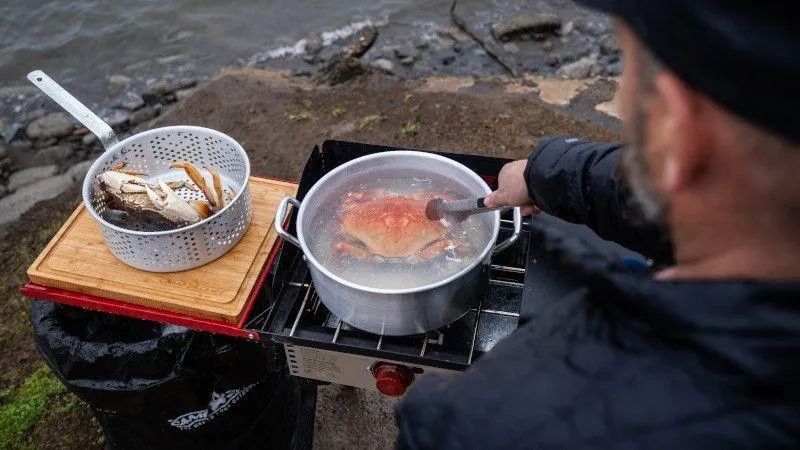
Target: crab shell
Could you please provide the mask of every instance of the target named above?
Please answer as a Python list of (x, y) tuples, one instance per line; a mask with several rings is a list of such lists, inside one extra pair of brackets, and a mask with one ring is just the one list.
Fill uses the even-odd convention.
[(425, 207), (428, 201), (434, 198), (453, 199), (450, 195), (439, 193), (422, 193), (402, 196), (396, 195), (388, 195), (382, 190), (369, 190), (348, 195), (343, 202), (343, 212), (341, 216), (340, 228), (342, 239), (334, 243), (335, 249), (360, 259), (380, 261), (386, 258), (399, 258), (410, 262), (427, 261), (445, 252), (453, 250), (460, 255), (468, 253), (469, 244), (455, 239), (446, 239), (453, 229), (438, 221), (430, 221), (425, 214)]
[(112, 210), (106, 215), (106, 219), (120, 226), (160, 230), (172, 229), (198, 222), (203, 219), (209, 217), (230, 202), (231, 196), (229, 190), (225, 189), (218, 174), (213, 169), (207, 168), (211, 175), (212, 183), (207, 184), (197, 168), (190, 163), (176, 162), (172, 166), (182, 168), (206, 197), (208, 201), (185, 200), (173, 190), (184, 187), (189, 188), (187, 180), (167, 183), (157, 179), (155, 186), (144, 179), (131, 173), (123, 171), (122, 167), (112, 169), (98, 175), (100, 189), (106, 196), (108, 207)]

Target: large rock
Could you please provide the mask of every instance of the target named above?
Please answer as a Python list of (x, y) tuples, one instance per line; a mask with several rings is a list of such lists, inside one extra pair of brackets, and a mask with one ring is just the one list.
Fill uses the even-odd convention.
[(394, 53), (397, 58), (401, 60), (410, 57), (415, 58), (419, 55), (419, 51), (415, 48), (410, 46), (402, 46), (394, 49)]
[(151, 86), (148, 91), (142, 94), (141, 97), (146, 105), (164, 104), (174, 102), (175, 98), (174, 93), (179, 90), (191, 88), (197, 86), (197, 80), (189, 80), (179, 83), (159, 82)]
[(394, 73), (394, 64), (389, 60), (385, 58), (381, 58), (376, 60), (372, 63), (375, 67), (385, 72), (390, 73)]
[(40, 118), (35, 120), (28, 125), (26, 132), (29, 137), (35, 139), (42, 139), (57, 138), (69, 135), (73, 132), (74, 126), (72, 118), (65, 113), (59, 112), (54, 112), (46, 115)]
[(619, 52), (620, 50), (617, 38), (612, 33), (603, 37), (600, 41), (600, 46), (603, 53), (609, 54)]
[(548, 33), (556, 31), (560, 28), (562, 21), (557, 15), (550, 13), (525, 13), (510, 18), (504, 19), (494, 23), (491, 28), (492, 35), (499, 40), (507, 40), (519, 35), (531, 33)]
[(32, 158), (32, 162), (39, 165), (55, 164), (61, 162), (70, 158), (73, 154), (72, 148), (67, 144), (61, 144), (45, 148), (44, 148), (36, 152)]
[(131, 127), (134, 127), (140, 124), (151, 120), (159, 115), (159, 109), (153, 106), (148, 106), (137, 111), (132, 113), (129, 117), (129, 122)]
[(318, 74), (314, 77), (314, 81), (321, 84), (326, 84), (332, 86), (346, 82), (367, 72), (366, 64), (360, 59), (341, 54), (332, 58), (325, 66), (321, 68)]
[(19, 219), (24, 213), (38, 202), (54, 198), (68, 189), (74, 183), (82, 180), (92, 163), (90, 160), (71, 167), (66, 173), (60, 175), (47, 177), (21, 187), (15, 192), (0, 199), (0, 226)]
[(8, 181), (8, 189), (13, 192), (22, 187), (53, 176), (57, 171), (57, 165), (48, 165), (46, 166), (41, 166), (24, 169), (11, 174)]
[(11, 169), (14, 165), (14, 163), (12, 159), (8, 157), (5, 158), (1, 159), (0, 160), (0, 174), (6, 173), (7, 172), (11, 170)]
[(373, 26), (368, 26), (355, 34), (347, 44), (343, 47), (342, 52), (343, 55), (355, 58), (359, 58), (362, 56), (372, 47), (378, 36), (378, 30)]
[(594, 70), (596, 73), (598, 64), (595, 58), (589, 57), (585, 57), (573, 62), (565, 65), (559, 68), (556, 72), (556, 77), (567, 79), (582, 79), (590, 77)]

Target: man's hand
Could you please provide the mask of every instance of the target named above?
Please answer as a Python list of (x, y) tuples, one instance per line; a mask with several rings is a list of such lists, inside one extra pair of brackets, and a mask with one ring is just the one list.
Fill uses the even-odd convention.
[(485, 204), (488, 207), (504, 206), (521, 207), (522, 215), (533, 215), (537, 214), (541, 211), (533, 204), (528, 195), (526, 182), (524, 174), (528, 160), (520, 160), (506, 164), (499, 173), (498, 182), (498, 190), (486, 197)]

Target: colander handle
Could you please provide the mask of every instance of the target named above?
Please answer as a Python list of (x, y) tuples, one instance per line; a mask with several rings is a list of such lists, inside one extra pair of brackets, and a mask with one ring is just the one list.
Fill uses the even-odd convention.
[(515, 207), (513, 210), (513, 234), (504, 241), (494, 247), (493, 252), (495, 254), (500, 252), (506, 249), (516, 242), (520, 235), (522, 227), (522, 219), (521, 208)]
[(278, 235), (287, 241), (299, 248), (302, 248), (298, 239), (287, 232), (284, 227), (288, 213), (288, 205), (291, 203), (294, 207), (299, 209), (301, 202), (292, 197), (284, 197), (277, 208), (274, 224), (275, 229)]
[(114, 146), (119, 142), (112, 128), (52, 79), (39, 69), (28, 74), (27, 77), (30, 81), (99, 138), (103, 146), (108, 150)]

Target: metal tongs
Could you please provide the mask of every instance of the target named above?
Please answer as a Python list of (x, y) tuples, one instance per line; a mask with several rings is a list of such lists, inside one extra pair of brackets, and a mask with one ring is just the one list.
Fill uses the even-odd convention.
[(485, 206), (484, 197), (474, 198), (449, 201), (445, 201), (439, 198), (433, 199), (428, 202), (425, 209), (426, 217), (431, 221), (445, 220), (451, 223), (458, 223), (462, 222), (472, 215), (499, 210), (507, 209), (510, 207), (504, 206), (494, 207), (490, 208)]

